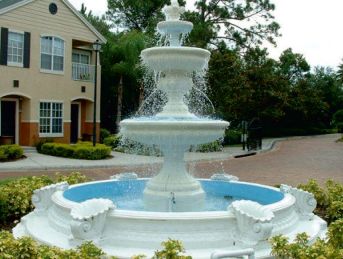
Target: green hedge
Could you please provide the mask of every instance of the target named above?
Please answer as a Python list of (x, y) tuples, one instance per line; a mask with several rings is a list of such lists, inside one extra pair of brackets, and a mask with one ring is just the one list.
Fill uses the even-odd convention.
[(20, 158), (23, 157), (23, 150), (20, 146), (15, 144), (16, 145), (4, 145), (0, 146), (0, 160), (1, 162), (5, 162), (15, 160)]
[(120, 143), (121, 139), (119, 135), (111, 135), (104, 138), (103, 143), (104, 144), (112, 148), (113, 149), (117, 148)]
[(94, 160), (98, 160), (106, 158), (110, 156), (111, 150), (108, 146), (101, 144), (97, 144), (94, 148), (91, 142), (80, 142), (74, 145), (55, 143), (44, 143), (41, 147), (40, 153), (55, 156), (62, 157), (79, 159)]

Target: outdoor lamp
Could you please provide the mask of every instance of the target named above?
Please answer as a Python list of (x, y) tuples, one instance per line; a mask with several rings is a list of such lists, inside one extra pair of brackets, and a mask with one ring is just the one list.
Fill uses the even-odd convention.
[(101, 48), (101, 44), (98, 39), (92, 44), (93, 50), (94, 50), (96, 55), (95, 61), (95, 65), (94, 82), (94, 106), (93, 113), (94, 111), (93, 118), (93, 146), (97, 145), (96, 144), (96, 115), (97, 97), (97, 72), (98, 58), (98, 54)]

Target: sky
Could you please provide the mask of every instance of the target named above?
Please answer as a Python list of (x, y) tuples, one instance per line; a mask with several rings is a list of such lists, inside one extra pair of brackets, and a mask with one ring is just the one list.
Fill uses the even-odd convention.
[[(277, 59), (284, 50), (288, 48), (292, 48), (294, 52), (303, 54), (312, 67), (317, 66), (329, 66), (336, 69), (339, 64), (343, 62), (343, 0), (270, 0), (275, 4), (276, 8), (274, 12), (275, 20), (280, 24), (282, 36), (277, 39), (277, 48), (267, 45), (271, 57)], [(100, 15), (106, 12), (107, 6), (107, 0), (68, 0), (79, 10), (81, 5), (84, 2), (87, 8), (97, 15)], [(187, 0), (187, 4), (186, 8), (191, 9), (196, 0)]]

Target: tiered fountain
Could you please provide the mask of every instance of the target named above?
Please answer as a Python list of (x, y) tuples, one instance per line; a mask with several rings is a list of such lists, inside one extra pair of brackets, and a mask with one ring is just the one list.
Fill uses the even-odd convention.
[(172, 4), (164, 8), (167, 20), (158, 24), (158, 31), (169, 40), (169, 46), (146, 49), (142, 53), (142, 58), (145, 65), (161, 75), (156, 87), (166, 93), (168, 100), (162, 111), (154, 116), (129, 119), (121, 122), (121, 133), (126, 138), (150, 145), (157, 145), (163, 153), (164, 161), (161, 171), (151, 179), (138, 179), (136, 174), (132, 173), (123, 174), (111, 180), (70, 186), (66, 183), (48, 186), (35, 191), (32, 200), (36, 208), (33, 212), (22, 218), (21, 223), (16, 226), (13, 231), (16, 237), (28, 235), (43, 243), (64, 248), (72, 248), (87, 240), (93, 241), (107, 253), (122, 258), (128, 258), (135, 254), (145, 254), (150, 257), (160, 247), (160, 243), (170, 238), (181, 240), (189, 253), (194, 259), (209, 258), (215, 250), (231, 251), (236, 255), (245, 253), (247, 248), (252, 248), (257, 257), (269, 258), (270, 254), (270, 246), (267, 240), (271, 235), (282, 234), (292, 239), (297, 233), (306, 232), (312, 241), (318, 237), (324, 237), (326, 232), (326, 223), (312, 213), (317, 203), (312, 194), (283, 184), (280, 189), (256, 184), (240, 182), (236, 178), (223, 174), (214, 175), (210, 180), (195, 180), (185, 169), (184, 154), (190, 146), (211, 142), (221, 137), (228, 126), (228, 122), (198, 117), (190, 112), (184, 101), (184, 96), (193, 88), (192, 73), (204, 70), (211, 54), (207, 50), (181, 46), (182, 35), (191, 32), (192, 23), (180, 20), (180, 16), (184, 10), (176, 0), (172, 0)]

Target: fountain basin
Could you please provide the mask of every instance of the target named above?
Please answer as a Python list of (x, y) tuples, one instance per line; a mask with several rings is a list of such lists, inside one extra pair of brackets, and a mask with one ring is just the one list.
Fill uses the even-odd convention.
[(181, 71), (181, 73), (191, 73), (194, 71), (203, 71), (206, 67), (210, 57), (210, 53), (208, 50), (192, 47), (152, 47), (154, 48), (149, 48), (142, 51), (141, 55), (144, 64), (154, 71), (161, 71), (165, 72), (172, 71)]
[(212, 120), (193, 118), (194, 119), (188, 118), (170, 118), (166, 119), (157, 117), (151, 119), (147, 118), (129, 119), (124, 120), (120, 123), (121, 129), (121, 133), (128, 138), (145, 144), (152, 145), (154, 144), (162, 146), (171, 146), (180, 145), (182, 151), (184, 151), (192, 145), (197, 145), (212, 142), (222, 137), (225, 129), (229, 126), (228, 122), (220, 120)]
[[(184, 243), (187, 253), (198, 259), (208, 259), (214, 250), (236, 250), (252, 246), (240, 238), (237, 219), (231, 206), (225, 210), (226, 205), (214, 211), (190, 212), (151, 212), (128, 209), (121, 209), (120, 202), (116, 202), (117, 208), (110, 210), (102, 224), (102, 233), (86, 240), (92, 240), (107, 253), (122, 258), (128, 258), (136, 254), (145, 254), (149, 257), (153, 255), (154, 251), (160, 248), (160, 243), (170, 238), (180, 240)], [(80, 206), (81, 202), (90, 198), (108, 198), (113, 195), (130, 195), (130, 192), (137, 193), (142, 192), (147, 179), (121, 181), (113, 180), (89, 183), (71, 186), (66, 191), (58, 190), (52, 194), (50, 206), (44, 211), (35, 211), (24, 217), (13, 231), (16, 237), (28, 235), (43, 243), (67, 249), (75, 247), (83, 241), (74, 236), (70, 229), (75, 229), (75, 220), (71, 215), (73, 208)], [(269, 210), (274, 216), (271, 221), (272, 227), (271, 235), (284, 234), (292, 240), (298, 232), (306, 232), (310, 237), (310, 242), (325, 235), (325, 222), (315, 215), (311, 220), (303, 218), (297, 210), (296, 199), (291, 193), (282, 193), (279, 189), (262, 185), (242, 182), (231, 182), (207, 180), (200, 180), (205, 192), (221, 196), (227, 196), (236, 195), (240, 198), (247, 198), (260, 202), (265, 210)], [(257, 258), (270, 258), (270, 246), (267, 240), (260, 240), (254, 247)], [(92, 225), (88, 228), (92, 230)]]

